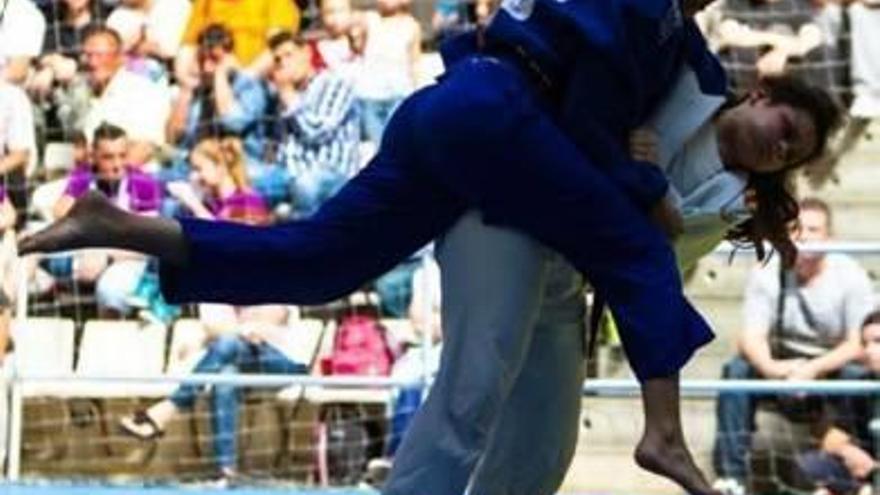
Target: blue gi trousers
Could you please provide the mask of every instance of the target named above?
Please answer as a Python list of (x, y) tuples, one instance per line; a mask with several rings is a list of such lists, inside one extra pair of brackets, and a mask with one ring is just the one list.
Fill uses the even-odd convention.
[(161, 266), (162, 289), (169, 301), (207, 300), (239, 304), (274, 303), (310, 304), (324, 302), (342, 296), (393, 267), (399, 261), (446, 230), (468, 207), (481, 210), (487, 222), (519, 229), (564, 256), (603, 295), (617, 319), (623, 344), (638, 379), (674, 375), (688, 360), (695, 350), (713, 338), (707, 324), (684, 297), (673, 251), (660, 229), (603, 173), (600, 156), (585, 156), (559, 128), (526, 77), (513, 63), (478, 54), (455, 63), (440, 82), (416, 93), (403, 103), (390, 122), (377, 156), (311, 218), (267, 228), (192, 220), (180, 220), (189, 248), (189, 260), (181, 266)]

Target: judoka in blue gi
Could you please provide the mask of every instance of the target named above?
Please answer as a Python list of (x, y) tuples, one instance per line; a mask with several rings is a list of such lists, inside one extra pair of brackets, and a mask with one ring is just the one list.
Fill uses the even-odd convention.
[[(660, 169), (631, 161), (626, 144), (628, 136), (667, 92), (683, 63), (691, 66), (704, 93), (723, 94), (724, 76), (696, 29), (677, 3), (660, 0), (634, 0), (615, 2), (537, 0), (506, 5), (487, 27), (481, 47), (474, 38), (456, 40), (444, 52), (448, 69), (440, 82), (409, 97), (391, 121), (378, 155), (312, 218), (264, 229), (186, 219), (175, 221), (127, 216), (92, 196), (81, 202), (67, 219), (22, 243), (22, 252), (103, 246), (140, 250), (161, 258), (163, 293), (172, 301), (196, 300), (251, 304), (273, 302), (304, 304), (325, 302), (356, 289), (449, 228), (468, 209), (480, 210), (484, 222), (521, 230), (560, 254), (591, 281), (615, 315), (628, 357), (645, 390), (646, 434), (637, 452), (641, 465), (681, 483), (689, 492), (706, 493), (710, 489), (684, 446), (678, 417), (677, 372), (697, 348), (712, 339), (707, 324), (683, 297), (675, 257), (664, 231), (648, 219), (647, 210), (662, 219), (667, 201), (667, 181)], [(462, 493), (481, 451), (449, 449), (419, 466), (408, 463), (406, 439), (386, 493)], [(444, 397), (443, 414), (460, 429), (458, 437), (437, 441), (484, 443), (494, 421), (492, 408), (457, 410), (456, 395), (436, 385), (431, 397)], [(470, 372), (444, 359), (438, 381), (456, 391), (487, 393), (480, 405), (503, 399), (511, 390), (497, 390), (499, 370)], [(787, 167), (807, 156), (797, 156), (778, 165)]]

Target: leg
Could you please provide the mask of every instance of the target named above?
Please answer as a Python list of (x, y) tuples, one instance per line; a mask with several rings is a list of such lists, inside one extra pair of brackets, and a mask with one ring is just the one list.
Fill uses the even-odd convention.
[(641, 383), (645, 422), (645, 431), (636, 449), (635, 456), (636, 462), (644, 469), (669, 478), (678, 483), (690, 494), (708, 493), (712, 491), (706, 478), (696, 465), (687, 447), (682, 429), (680, 410), (679, 377), (650, 378)]
[(438, 256), (442, 277), (442, 314), (444, 325), (444, 339), (441, 366), (429, 396), (413, 420), (397, 452), (391, 473), (383, 491), (387, 495), (446, 495), (463, 493), (473, 470), (483, 451), (492, 425), (526, 358), (541, 296), (540, 291), (543, 281), (545, 251), (539, 244), (517, 233), (482, 225), (479, 215), (472, 212), (456, 224), (438, 245)]
[(584, 357), (585, 304), (583, 292), (583, 278), (557, 255), (551, 255), (548, 265), (543, 303), (527, 358), (508, 398), (503, 405), (482, 460), (475, 474), (470, 491), (474, 495), (550, 495), (557, 492), (567, 472), (577, 444), (583, 382), (586, 370)]
[[(719, 478), (731, 478), (743, 484), (746, 480), (747, 470), (746, 459), (750, 444), (751, 433), (753, 429), (754, 413), (754, 397), (748, 393), (726, 392), (719, 394), (716, 406), (716, 416), (717, 426), (715, 444), (713, 450), (713, 462), (716, 473)], [(722, 377), (726, 379), (747, 379), (756, 377), (755, 371), (750, 364), (741, 357), (737, 356), (725, 364)]]
[(412, 162), (418, 159), (412, 143), (412, 107), (421, 96), (416, 93), (395, 115), (389, 125), (380, 151), (367, 167), (351, 180), (311, 218), (267, 228), (191, 219), (176, 221), (127, 215), (93, 196), (77, 203), (70, 215), (50, 229), (21, 242), (22, 252), (62, 250), (90, 246), (130, 249), (154, 255), (162, 262), (160, 278), (166, 299), (171, 303), (187, 301), (224, 302), (243, 305), (262, 303), (316, 304), (336, 299), (380, 275), (443, 231), (461, 214), (465, 205), (412, 169)]

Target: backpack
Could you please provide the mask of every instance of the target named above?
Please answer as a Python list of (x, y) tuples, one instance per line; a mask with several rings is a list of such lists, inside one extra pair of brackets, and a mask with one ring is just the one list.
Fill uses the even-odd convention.
[(343, 319), (335, 335), (333, 348), (329, 357), (325, 358), (322, 368), (329, 375), (353, 375), (386, 376), (390, 374), (394, 358), (392, 351), (387, 340), (386, 331), (374, 317), (363, 315), (352, 315)]

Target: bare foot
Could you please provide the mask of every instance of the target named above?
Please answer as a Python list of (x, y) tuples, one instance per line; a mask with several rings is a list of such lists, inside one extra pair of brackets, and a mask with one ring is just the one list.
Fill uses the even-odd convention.
[(19, 253), (23, 255), (38, 252), (54, 252), (89, 247), (112, 247), (111, 239), (122, 234), (126, 217), (126, 213), (112, 205), (102, 194), (92, 191), (78, 200), (65, 217), (55, 222), (44, 230), (22, 239), (19, 243)]
[(637, 464), (644, 469), (673, 481), (679, 485), (692, 495), (720, 495), (720, 493), (712, 488), (702, 472), (696, 465), (682, 437), (674, 434), (664, 435), (660, 434), (652, 435), (646, 434), (637, 446), (634, 457)]

